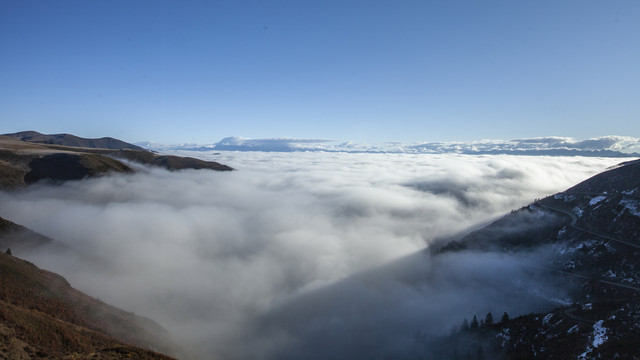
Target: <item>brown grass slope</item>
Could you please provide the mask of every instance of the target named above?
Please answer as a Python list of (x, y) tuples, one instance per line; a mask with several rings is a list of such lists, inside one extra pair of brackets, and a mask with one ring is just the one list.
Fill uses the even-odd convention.
[(110, 155), (145, 164), (158, 166), (166, 168), (170, 170), (193, 169), (209, 169), (223, 171), (228, 171), (233, 169), (215, 162), (203, 161), (195, 158), (174, 156), (162, 156), (146, 150), (143, 148), (120, 140), (108, 137), (97, 139), (90, 139), (78, 137), (70, 134), (51, 134), (53, 135), (42, 134), (35, 131), (26, 131), (22, 132), (0, 135), (18, 139), (25, 142), (83, 148), (87, 152), (99, 153), (105, 155)]
[(165, 168), (169, 170), (196, 169), (207, 169), (219, 171), (229, 171), (233, 168), (218, 163), (186, 157), (160, 155), (146, 150), (73, 147), (53, 144), (24, 141), (14, 136), (0, 136), (0, 189), (13, 189), (23, 187), (31, 183), (43, 180), (59, 181), (74, 180), (102, 175), (111, 172), (129, 173), (134, 171), (123, 160)]
[(58, 250), (67, 249), (64, 245), (27, 228), (0, 217), (0, 251), (5, 251), (10, 248), (14, 253), (19, 254), (29, 250), (46, 247), (49, 249), (56, 249)]
[(65, 279), (56, 274), (40, 269), (28, 262), (0, 252), (0, 358), (18, 359), (23, 358), (62, 358), (73, 359), (80, 358), (113, 359), (129, 357), (140, 359), (170, 359), (168, 357), (147, 349), (169, 353), (177, 351), (164, 330), (158, 325), (149, 320), (110, 306), (73, 289)]
[(9, 189), (19, 188), (39, 180), (47, 179), (57, 181), (81, 179), (85, 177), (95, 176), (113, 171), (120, 172), (133, 172), (131, 168), (122, 162), (101, 154), (81, 152), (79, 148), (63, 147), (55, 145), (38, 144), (21, 141), (11, 137), (0, 136), (0, 188)]
[(47, 144), (53, 144), (74, 147), (112, 149), (121, 149), (144, 150), (143, 148), (120, 140), (108, 137), (93, 139), (84, 138), (68, 134), (44, 134), (34, 131), (25, 131), (21, 132), (9, 134), (4, 134), (4, 136), (14, 137), (22, 141)]
[(190, 157), (185, 157), (169, 155), (161, 155), (148, 151), (140, 151), (124, 149), (122, 150), (114, 151), (110, 151), (109, 154), (117, 158), (121, 158), (132, 161), (148, 165), (160, 167), (173, 171), (177, 170), (196, 169), (206, 169), (218, 171), (231, 171), (235, 169), (225, 165), (215, 162), (202, 160)]

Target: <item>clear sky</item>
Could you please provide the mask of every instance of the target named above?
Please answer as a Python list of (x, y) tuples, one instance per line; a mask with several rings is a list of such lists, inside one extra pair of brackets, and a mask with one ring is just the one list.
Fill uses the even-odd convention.
[(438, 141), (517, 138), (554, 135), (584, 138), (606, 135), (640, 136), (640, 1), (555, 1), (325, 1), (195, 1), (131, 0), (124, 1), (4, 0), (0, 2), (0, 133), (31, 129), (46, 133), (66, 132), (87, 137), (113, 136), (129, 141), (213, 143), (226, 136), (319, 138), (360, 141)]

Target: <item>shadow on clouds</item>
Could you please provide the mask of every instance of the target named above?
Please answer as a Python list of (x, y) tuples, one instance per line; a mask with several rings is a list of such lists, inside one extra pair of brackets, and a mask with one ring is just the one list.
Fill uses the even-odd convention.
[(41, 266), (64, 275), (73, 286), (102, 300), (153, 319), (165, 326), (194, 358), (250, 359), (255, 358), (381, 358), (387, 355), (402, 354), (414, 332), (440, 333), (475, 313), (510, 311), (514, 315), (550, 305), (548, 298), (562, 296), (563, 292), (545, 284), (544, 296), (529, 296), (535, 284), (521, 265), (539, 254), (509, 256), (499, 253), (466, 252), (431, 258), (421, 251), (435, 240), (461, 233), (475, 224), (486, 222), (542, 196), (560, 191), (616, 163), (618, 159), (584, 158), (444, 155), (224, 152), (220, 154), (188, 152), (192, 156), (218, 161), (240, 170), (233, 172), (190, 171), (170, 172), (153, 168), (139, 168), (139, 173), (68, 182), (56, 187), (40, 183), (18, 192), (0, 194), (0, 215), (56, 239), (75, 251), (51, 253), (43, 250), (23, 256)]

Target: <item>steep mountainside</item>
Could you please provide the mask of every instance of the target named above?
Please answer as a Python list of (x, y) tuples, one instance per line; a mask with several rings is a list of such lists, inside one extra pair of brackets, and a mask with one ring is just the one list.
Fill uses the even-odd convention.
[(94, 299), (72, 288), (65, 279), (55, 274), (40, 269), (30, 263), (7, 254), (0, 253), (0, 357), (12, 359), (47, 358), (83, 358), (116, 359), (125, 357), (143, 359), (168, 359), (168, 357), (150, 350), (174, 353), (178, 350), (169, 339), (165, 330), (152, 321), (121, 310)]
[(458, 241), (450, 243), (434, 252), (434, 255), (470, 249), (481, 251), (499, 250), (512, 253), (550, 246), (553, 251), (535, 266), (576, 289), (572, 297), (573, 305), (560, 307), (547, 313), (528, 315), (473, 327), (465, 326), (449, 337), (437, 340), (445, 346), (431, 344), (437, 358), (481, 358), (489, 354), (493, 357), (503, 359), (640, 359), (640, 231), (640, 161), (631, 161), (597, 175), (563, 192), (535, 202)]
[(46, 246), (52, 248), (62, 249), (65, 246), (45, 236), (35, 232), (23, 226), (19, 225), (0, 217), (0, 250), (4, 251), (7, 249), (12, 249), (17, 255), (26, 251)]
[(92, 148), (113, 149), (121, 150), (119, 149), (144, 150), (144, 149), (140, 147), (117, 139), (106, 137), (96, 139), (90, 139), (78, 137), (70, 134), (44, 134), (34, 131), (25, 131), (21, 132), (2, 135), (4, 136), (13, 137), (24, 141), (37, 143), (61, 145), (72, 147)]

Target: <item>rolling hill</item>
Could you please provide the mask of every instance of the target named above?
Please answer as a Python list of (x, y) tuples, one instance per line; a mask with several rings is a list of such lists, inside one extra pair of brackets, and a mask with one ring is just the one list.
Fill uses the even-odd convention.
[(114, 138), (106, 137), (95, 139), (89, 139), (76, 136), (69, 134), (44, 134), (34, 131), (24, 131), (22, 132), (6, 134), (1, 136), (13, 137), (22, 141), (36, 143), (74, 147), (89, 148), (116, 149), (145, 150), (143, 148)]
[[(41, 180), (57, 181), (76, 180), (88, 177), (98, 176), (111, 172), (130, 173), (134, 171), (128, 162), (165, 168), (171, 171), (189, 169), (205, 169), (219, 171), (231, 171), (231, 167), (214, 162), (201, 160), (193, 158), (157, 154), (137, 147), (118, 140), (109, 138), (97, 139), (85, 139), (66, 134), (52, 135), (44, 135), (33, 132), (18, 133), (0, 136), (0, 188), (9, 189), (22, 187)], [(107, 146), (99, 149), (95, 146)], [(86, 145), (90, 147), (78, 147)]]

